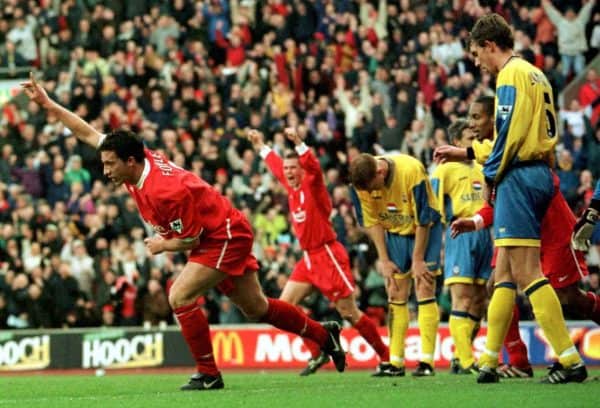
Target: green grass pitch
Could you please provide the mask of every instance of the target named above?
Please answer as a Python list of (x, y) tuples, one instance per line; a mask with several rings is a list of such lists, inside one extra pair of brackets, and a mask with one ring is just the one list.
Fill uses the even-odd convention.
[(452, 376), (440, 370), (435, 377), (421, 378), (371, 378), (368, 371), (351, 371), (341, 374), (330, 371), (321, 372), (309, 377), (299, 377), (296, 372), (224, 372), (226, 389), (217, 391), (199, 392), (178, 392), (178, 386), (185, 382), (189, 373), (169, 374), (140, 373), (132, 374), (119, 374), (108, 372), (105, 376), (96, 377), (93, 371), (80, 375), (36, 375), (0, 376), (0, 407), (145, 407), (345, 407), (349, 408), (360, 407), (376, 408), (383, 407), (509, 407), (513, 408), (534, 407), (596, 407), (600, 398), (600, 369), (590, 370), (590, 379), (584, 384), (548, 385), (537, 383), (545, 370), (537, 370), (535, 380), (505, 380), (498, 384), (483, 385), (475, 384), (475, 376)]

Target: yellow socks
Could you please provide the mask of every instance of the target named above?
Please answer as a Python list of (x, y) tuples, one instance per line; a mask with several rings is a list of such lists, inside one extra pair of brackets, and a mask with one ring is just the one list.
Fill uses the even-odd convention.
[(510, 282), (501, 282), (496, 284), (493, 294), (488, 307), (488, 327), (485, 351), (480, 357), (479, 362), (480, 367), (486, 366), (492, 368), (498, 367), (498, 355), (502, 347), (509, 326), (511, 322), (516, 295), (516, 287), (514, 283)]
[(404, 367), (405, 339), (409, 324), (409, 313), (407, 304), (404, 302), (389, 302), (389, 343), (390, 363), (396, 367)]
[(475, 322), (471, 320), (468, 313), (464, 311), (451, 311), (449, 321), (450, 332), (455, 345), (455, 354), (459, 361), (462, 368), (469, 368), (474, 362), (472, 350), (471, 336)]
[(434, 355), (439, 319), (439, 313), (437, 304), (435, 298), (420, 300), (418, 302), (418, 320), (421, 342), (421, 350), (420, 361), (430, 364), (433, 368)]
[(555, 352), (559, 359), (559, 361), (565, 368), (581, 362), (581, 358), (573, 344), (566, 327), (560, 303), (554, 289), (550, 286), (546, 278), (540, 278), (531, 283), (523, 292), (528, 296), (537, 321)]

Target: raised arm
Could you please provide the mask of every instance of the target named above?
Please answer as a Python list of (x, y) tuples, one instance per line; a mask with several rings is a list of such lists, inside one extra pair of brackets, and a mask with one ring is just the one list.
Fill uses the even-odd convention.
[(279, 155), (264, 143), (264, 136), (260, 131), (253, 129), (247, 130), (246, 137), (251, 143), (254, 149), (263, 159), (271, 172), (286, 189), (290, 187), (283, 173), (283, 161)]
[(303, 139), (294, 128), (285, 128), (284, 133), (289, 140), (295, 145), (295, 149), (299, 156), (299, 163), (306, 173), (307, 177), (313, 178), (317, 181), (322, 181), (323, 175), (319, 162), (315, 156), (312, 153), (309, 147), (305, 144)]
[(32, 73), (30, 73), (30, 80), (22, 83), (21, 85), (28, 97), (54, 116), (68, 128), (69, 128), (78, 139), (94, 147), (98, 146), (102, 134), (75, 114), (51, 99), (41, 85), (37, 83)]
[(564, 19), (563, 15), (554, 7), (551, 1), (552, 0), (542, 0), (542, 5), (548, 17), (555, 26), (556, 26), (561, 23)]

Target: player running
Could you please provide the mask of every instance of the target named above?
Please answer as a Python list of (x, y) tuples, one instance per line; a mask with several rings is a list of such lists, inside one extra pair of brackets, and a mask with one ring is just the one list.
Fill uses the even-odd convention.
[(294, 306), (279, 300), (266, 298), (259, 284), (257, 276), (258, 264), (251, 252), (253, 237), (251, 226), (243, 214), (211, 186), (196, 175), (176, 166), (160, 153), (147, 149), (135, 134), (126, 130), (119, 130), (103, 135), (72, 112), (53, 101), (31, 75), (30, 80), (21, 84), (27, 95), (68, 127), (79, 140), (97, 148), (100, 152), (104, 175), (118, 186), (123, 185), (135, 200), (142, 217), (158, 234), (145, 240), (146, 247), (153, 255), (168, 251), (190, 251), (187, 263), (171, 287), (169, 301), (180, 325), (182, 334), (195, 360), (197, 372), (180, 390), (210, 390), (223, 388), (224, 384), (220, 372), (215, 363), (207, 320), (196, 300), (210, 289), (217, 286), (237, 305), (248, 319), (271, 324), (281, 329), (309, 338), (317, 343), (333, 360), (338, 371), (345, 370), (345, 354), (339, 343), (339, 324), (333, 323), (325, 327), (310, 319)]
[[(319, 162), (294, 128), (287, 128), (284, 132), (286, 136), (295, 146), (295, 150), (286, 154), (283, 159), (273, 150), (265, 144), (263, 134), (256, 130), (248, 130), (247, 136), (254, 148), (265, 161), (271, 172), (287, 191), (292, 224), (303, 251), (303, 257), (295, 266), (279, 299), (297, 305), (316, 288), (326, 297), (335, 304), (340, 315), (351, 323), (378, 354), (381, 361), (374, 376), (393, 376), (399, 374), (389, 362), (389, 349), (382, 341), (372, 320), (358, 309), (354, 294), (354, 280), (348, 255), (343, 245), (336, 240), (336, 236), (330, 221), (332, 205)], [(319, 368), (330, 360), (328, 355), (322, 352), (319, 346), (309, 339), (305, 339), (305, 343), (312, 355), (307, 367), (300, 373), (304, 376), (315, 373)]]

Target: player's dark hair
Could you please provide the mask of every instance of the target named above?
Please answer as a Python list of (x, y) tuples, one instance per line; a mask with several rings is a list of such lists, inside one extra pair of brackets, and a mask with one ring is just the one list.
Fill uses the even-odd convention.
[(142, 140), (134, 133), (128, 130), (117, 130), (107, 134), (106, 137), (98, 149), (100, 151), (113, 151), (120, 160), (127, 161), (128, 157), (133, 157), (138, 163), (142, 163), (145, 157), (144, 150), (144, 146)]
[(474, 102), (474, 103), (478, 103), (482, 105), (487, 116), (489, 117), (493, 117), (494, 115), (494, 110), (495, 98), (492, 96), (482, 95), (477, 98)]
[(367, 190), (372, 182), (375, 178), (377, 170), (377, 163), (375, 157), (366, 153), (362, 153), (351, 161), (349, 170), (350, 174), (350, 180), (354, 187), (359, 190)]
[(464, 130), (469, 127), (468, 121), (461, 118), (452, 123), (448, 128), (449, 142), (452, 144), (456, 144), (456, 141), (461, 140)]
[(512, 50), (514, 47), (514, 36), (511, 28), (503, 17), (498, 14), (494, 13), (493, 14), (485, 15), (478, 19), (470, 33), (469, 44), (475, 44), (479, 46), (484, 46), (486, 41), (493, 42), (502, 50)]

